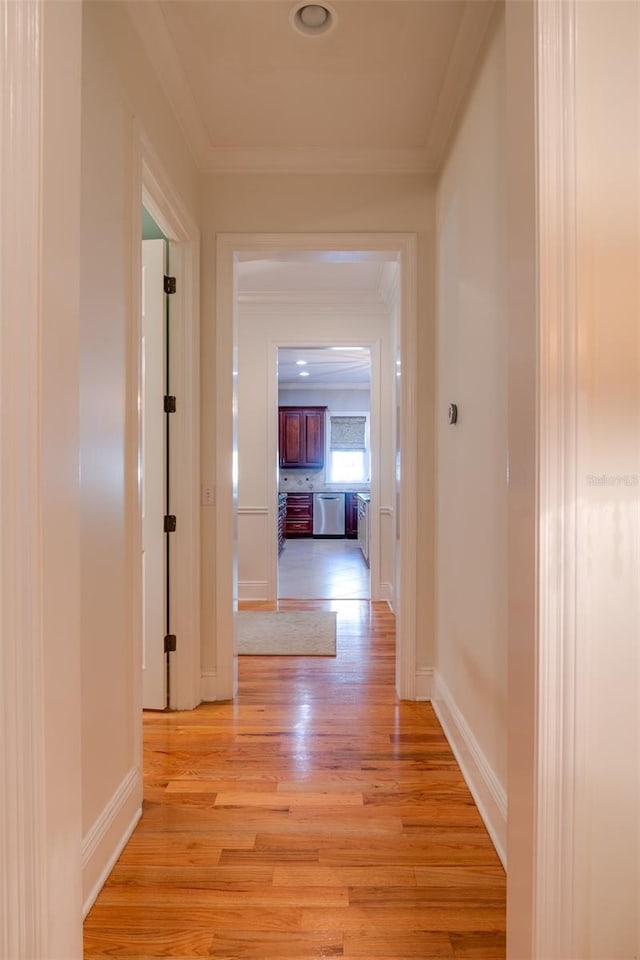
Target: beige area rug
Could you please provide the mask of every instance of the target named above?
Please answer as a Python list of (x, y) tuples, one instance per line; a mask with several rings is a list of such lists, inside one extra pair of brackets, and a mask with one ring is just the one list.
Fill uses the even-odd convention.
[(237, 620), (237, 650), (240, 655), (286, 655), (309, 656), (336, 656), (336, 612), (328, 611), (304, 611), (270, 612), (241, 611), (236, 614)]

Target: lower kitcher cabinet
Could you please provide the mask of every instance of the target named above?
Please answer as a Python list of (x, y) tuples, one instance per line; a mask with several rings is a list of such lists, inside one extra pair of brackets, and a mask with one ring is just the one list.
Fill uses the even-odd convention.
[(356, 493), (346, 493), (345, 498), (345, 535), (347, 538), (356, 539), (358, 535), (358, 499)]
[(287, 498), (287, 505), (285, 525), (285, 534), (287, 538), (294, 537), (311, 537), (313, 533), (313, 495), (309, 493), (288, 493)]

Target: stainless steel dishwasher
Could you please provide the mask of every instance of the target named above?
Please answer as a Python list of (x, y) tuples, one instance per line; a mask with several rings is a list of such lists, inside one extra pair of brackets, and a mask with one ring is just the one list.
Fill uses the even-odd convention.
[(340, 537), (345, 536), (345, 493), (314, 493), (313, 502), (313, 536)]

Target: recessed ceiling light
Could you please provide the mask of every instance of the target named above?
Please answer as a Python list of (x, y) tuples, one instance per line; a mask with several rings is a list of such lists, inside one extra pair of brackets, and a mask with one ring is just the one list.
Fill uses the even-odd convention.
[(303, 366), (307, 365), (307, 361), (305, 360), (297, 360), (296, 363), (296, 365)]
[(309, 372), (305, 371), (301, 371), (299, 375), (302, 377), (307, 377), (310, 375)]
[(296, 30), (306, 36), (318, 36), (326, 34), (335, 26), (336, 20), (335, 10), (326, 3), (305, 3), (296, 3), (292, 10), (290, 16), (290, 21)]
[(361, 346), (334, 346), (329, 349), (336, 351), (363, 351), (365, 348)]

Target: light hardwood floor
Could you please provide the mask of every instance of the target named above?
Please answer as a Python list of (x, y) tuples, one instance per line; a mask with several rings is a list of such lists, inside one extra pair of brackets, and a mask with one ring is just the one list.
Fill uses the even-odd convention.
[(334, 957), (386, 960), (445, 957), (490, 960), (505, 957), (505, 875), (430, 704), (398, 701), (393, 690), (394, 620), (385, 603), (354, 601), (280, 602), (280, 609), (336, 609), (338, 613), (338, 657), (240, 657), (240, 695), (235, 703), (207, 704), (190, 713), (150, 714), (145, 717), (145, 797), (143, 818), (86, 920), (85, 958), (179, 958), (212, 957), (227, 960), (305, 960)]

